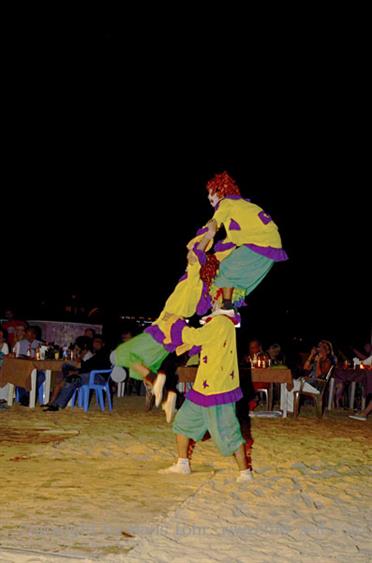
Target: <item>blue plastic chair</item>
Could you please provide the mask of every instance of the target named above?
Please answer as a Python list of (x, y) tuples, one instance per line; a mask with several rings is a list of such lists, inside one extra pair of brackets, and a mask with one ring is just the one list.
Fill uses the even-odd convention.
[(85, 412), (89, 411), (88, 410), (89, 406), (90, 390), (94, 390), (96, 394), (96, 399), (101, 409), (101, 411), (105, 411), (103, 392), (104, 390), (106, 393), (107, 401), (110, 412), (112, 409), (111, 393), (109, 383), (109, 377), (105, 383), (95, 383), (95, 376), (99, 374), (111, 374), (112, 369), (108, 369), (104, 370), (95, 370), (91, 371), (89, 377), (89, 381), (87, 385), (83, 385), (76, 390), (71, 400), (71, 406), (73, 407), (75, 403), (76, 397), (76, 391), (78, 391), (78, 406), (83, 407)]
[[(45, 403), (44, 402), (45, 382), (45, 381), (39, 386), (38, 391), (38, 401), (39, 405), (43, 405)], [(19, 387), (16, 387), (15, 390), (15, 401), (19, 403), (20, 397)]]

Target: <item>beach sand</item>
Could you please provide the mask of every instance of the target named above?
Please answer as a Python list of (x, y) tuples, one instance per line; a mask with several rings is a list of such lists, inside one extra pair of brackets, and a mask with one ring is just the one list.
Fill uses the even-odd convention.
[(0, 411), (0, 465), (1, 487), (0, 526), (0, 562), (74, 561), (217, 562), (316, 562), (372, 562), (372, 446), (372, 420), (361, 422), (348, 419), (344, 411), (327, 413), (323, 420), (316, 419), (311, 406), (304, 408), (299, 419), (252, 419), (254, 479), (251, 483), (239, 485), (235, 482), (237, 471), (233, 458), (222, 458), (211, 441), (196, 445), (191, 476), (161, 475), (158, 470), (171, 464), (176, 459), (174, 436), (160, 408), (145, 414), (143, 397), (131, 396), (116, 400), (112, 413), (101, 413), (93, 403), (87, 414), (77, 408), (46, 414), (38, 406), (33, 410), (19, 406)]

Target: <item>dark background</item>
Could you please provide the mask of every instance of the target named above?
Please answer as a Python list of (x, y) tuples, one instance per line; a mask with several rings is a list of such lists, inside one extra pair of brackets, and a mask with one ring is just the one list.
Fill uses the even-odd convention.
[(107, 25), (83, 26), (72, 29), (46, 29), (24, 37), (16, 33), (9, 38), (10, 78), (6, 83), (4, 170), (2, 201), (3, 248), (1, 306), (12, 305), (20, 317), (63, 319), (65, 304), (74, 297), (88, 311), (97, 306), (100, 311), (91, 319), (109, 322), (121, 315), (156, 316), (185, 268), (185, 244), (212, 213), (204, 191), (207, 179), (226, 169), (237, 180), (243, 194), (269, 212), (278, 226), (290, 261), (277, 264), (251, 297), (243, 314), (243, 329), (268, 340), (300, 335), (311, 338), (327, 337), (347, 342), (369, 339), (371, 323), (370, 290), (370, 177), (366, 138), (366, 80), (361, 59), (353, 57), (346, 43), (328, 42), (300, 42), (301, 30), (293, 37), (267, 33), (251, 35), (252, 27), (232, 34), (227, 42), (214, 27), (182, 31), (177, 25), (165, 36), (147, 22), (148, 27), (137, 25), (138, 35), (130, 34), (130, 22), (120, 29)]

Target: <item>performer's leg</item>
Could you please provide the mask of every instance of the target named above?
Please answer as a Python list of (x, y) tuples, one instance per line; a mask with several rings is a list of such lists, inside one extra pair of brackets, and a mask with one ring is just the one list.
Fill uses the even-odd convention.
[[(188, 458), (190, 463), (191, 462), (194, 449), (196, 445), (196, 441), (192, 439), (189, 439), (188, 454)], [(202, 441), (206, 441), (210, 439), (211, 439), (210, 433), (207, 431), (202, 439)]]
[(166, 396), (166, 400), (162, 402), (162, 410), (164, 410), (166, 417), (166, 419), (167, 423), (171, 423), (173, 419), (176, 412), (177, 396), (177, 392), (172, 391), (168, 391)]
[(158, 471), (163, 474), (173, 473), (186, 475), (191, 473), (188, 456), (189, 442), (190, 439), (186, 436), (181, 434), (177, 434), (176, 438), (178, 457), (177, 463), (165, 469)]
[(176, 439), (178, 455), (179, 458), (186, 459), (188, 451), (190, 439), (186, 436), (181, 434), (177, 434)]
[(222, 309), (226, 310), (233, 309), (232, 298), (234, 288), (222, 288), (223, 290), (223, 302)]
[(187, 456), (189, 460), (190, 463), (192, 458), (193, 453), (196, 443), (196, 441), (192, 439), (190, 439), (189, 442), (187, 454)]
[(241, 444), (238, 450), (233, 454), (237, 463), (239, 470), (242, 471), (248, 469), (248, 464), (246, 456), (245, 448), (245, 444)]
[(173, 424), (173, 430), (176, 435), (178, 459), (177, 463), (166, 469), (158, 471), (161, 473), (172, 473), (187, 474), (191, 473), (188, 456), (190, 449), (190, 438), (192, 437), (194, 441), (202, 440), (207, 429), (204, 410), (204, 407), (197, 405), (186, 399), (178, 413)]
[(249, 466), (249, 463), (247, 459), (246, 453), (245, 444), (241, 444), (238, 450), (234, 452), (234, 456), (238, 466), (239, 470), (239, 475), (236, 481), (239, 483), (243, 483), (249, 481), (251, 481), (252, 477), (252, 472)]

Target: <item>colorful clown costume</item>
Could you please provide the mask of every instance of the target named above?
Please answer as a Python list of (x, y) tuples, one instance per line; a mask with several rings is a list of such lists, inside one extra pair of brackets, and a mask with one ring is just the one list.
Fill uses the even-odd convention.
[(131, 377), (143, 379), (142, 374), (136, 372), (133, 366), (140, 364), (144, 365), (152, 372), (157, 372), (160, 366), (169, 353), (175, 351), (179, 354), (189, 350), (191, 355), (197, 352), (193, 347), (182, 343), (179, 337), (180, 330), (184, 325), (182, 318), (190, 317), (196, 313), (203, 314), (209, 310), (211, 305), (206, 282), (202, 281), (200, 274), (201, 266), (206, 264), (207, 260), (205, 253), (200, 253), (198, 261), (194, 264), (189, 264), (184, 275), (180, 279), (173, 292), (168, 299), (162, 312), (156, 321), (141, 334), (119, 345), (114, 352), (112, 359), (113, 363), (118, 366), (129, 368)]
[(214, 251), (216, 257), (220, 263), (219, 271), (210, 292), (215, 299), (218, 294), (218, 288), (234, 288), (232, 300), (236, 308), (243, 305), (246, 295), (251, 293), (264, 278), (270, 270), (275, 262), (284, 261), (288, 259), (286, 252), (282, 249), (281, 238), (277, 226), (269, 215), (260, 207), (241, 197), (239, 189), (232, 178), (225, 172), (218, 174), (206, 184), (210, 200), (215, 210), (211, 221), (215, 222), (217, 230), (223, 225), (226, 232), (226, 239), (215, 244)]
[(242, 398), (242, 392), (239, 385), (239, 375), (237, 358), (235, 326), (231, 319), (222, 315), (213, 318), (201, 328), (196, 329), (185, 326), (182, 331), (181, 338), (183, 343), (194, 346), (201, 346), (200, 362), (193, 388), (186, 394), (186, 400), (177, 414), (173, 426), (173, 431), (195, 441), (201, 440), (208, 431), (223, 456), (233, 455), (244, 442), (235, 412), (235, 403)]

